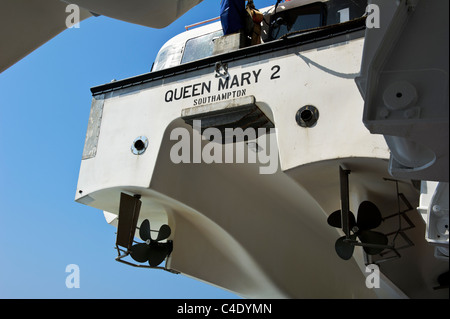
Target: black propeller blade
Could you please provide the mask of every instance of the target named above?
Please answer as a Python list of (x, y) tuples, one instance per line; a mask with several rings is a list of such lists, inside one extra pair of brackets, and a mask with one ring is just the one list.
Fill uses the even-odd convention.
[(151, 248), (149, 252), (148, 259), (149, 264), (151, 267), (155, 267), (162, 263), (166, 257), (171, 251), (171, 246), (165, 244), (168, 244), (166, 243), (156, 243), (155, 245), (151, 246)]
[[(331, 226), (338, 228), (342, 228), (341, 215), (341, 210), (338, 210), (329, 215), (329, 216), (327, 220), (328, 224)], [(353, 213), (349, 211), (349, 228), (351, 229), (356, 225), (356, 221), (355, 217)]]
[(149, 220), (145, 219), (141, 224), (139, 231), (140, 238), (145, 241), (150, 240), (151, 240), (151, 233)]
[(148, 261), (148, 257), (150, 248), (150, 246), (145, 243), (138, 243), (140, 244), (136, 244), (131, 247), (131, 252), (130, 254), (133, 259), (138, 262), (144, 262)]
[[(367, 244), (371, 244), (382, 245), (384, 246), (388, 244), (388, 240), (387, 236), (379, 232), (363, 230), (358, 232), (357, 235), (361, 242)], [(364, 250), (367, 254), (372, 255), (376, 255), (382, 252), (385, 248), (379, 247), (381, 248), (375, 247), (363, 247)]]
[(358, 208), (358, 212), (357, 225), (360, 230), (367, 230), (376, 228), (382, 223), (382, 218), (381, 214), (379, 210), (375, 204), (369, 201), (363, 201)]
[(133, 259), (138, 262), (148, 262), (151, 267), (155, 267), (162, 263), (167, 256), (171, 253), (172, 249), (172, 242), (168, 241), (163, 243), (158, 242), (168, 238), (171, 234), (171, 230), (169, 226), (165, 224), (160, 227), (156, 240), (151, 237), (151, 232), (150, 223), (147, 219), (142, 222), (139, 231), (140, 238), (146, 242), (144, 243), (139, 243), (132, 246), (130, 250), (130, 254)]
[[(343, 236), (338, 239), (335, 244), (335, 249), (339, 257), (340, 257), (345, 260), (349, 260), (352, 256), (354, 251), (354, 245), (351, 244), (346, 241), (345, 242), (346, 236)], [(350, 235), (350, 239), (354, 240), (356, 239), (356, 235)]]
[[(369, 201), (364, 201), (359, 205), (357, 219), (352, 212), (349, 212), (349, 229), (354, 233), (350, 236), (350, 240), (355, 241), (357, 236), (363, 244), (380, 245), (385, 247), (388, 243), (388, 239), (386, 235), (372, 230), (380, 225), (382, 221), (381, 213), (375, 204)], [(342, 259), (347, 260), (351, 258), (354, 250), (354, 246), (346, 240), (346, 235), (336, 240), (335, 247), (337, 253)], [(327, 222), (331, 227), (342, 228), (341, 215), (341, 211), (337, 210), (328, 217)], [(369, 247), (365, 246), (363, 248), (366, 253), (370, 255), (375, 255), (380, 253), (386, 248), (382, 247)]]

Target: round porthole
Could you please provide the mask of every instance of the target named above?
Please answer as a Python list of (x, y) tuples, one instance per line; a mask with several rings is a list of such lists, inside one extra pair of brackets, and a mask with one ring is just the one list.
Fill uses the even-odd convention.
[(296, 114), (296, 121), (300, 127), (306, 127), (310, 128), (315, 126), (318, 120), (319, 116), (319, 112), (317, 108), (311, 105), (306, 105), (298, 110)]
[(133, 142), (131, 148), (132, 153), (136, 155), (140, 155), (144, 153), (148, 146), (148, 139), (144, 136), (138, 136)]

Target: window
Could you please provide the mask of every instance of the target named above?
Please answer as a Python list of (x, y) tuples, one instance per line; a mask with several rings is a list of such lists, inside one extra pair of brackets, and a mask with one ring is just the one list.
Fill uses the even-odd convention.
[(224, 31), (221, 30), (190, 39), (187, 41), (181, 63), (185, 63), (197, 60), (208, 57), (212, 55), (214, 43), (213, 41), (217, 38), (223, 36), (223, 32)]
[(315, 4), (294, 8), (290, 10), (283, 11), (272, 16), (271, 19), (271, 26), (269, 30), (269, 37), (271, 41), (279, 38), (288, 33), (298, 31), (319, 27), (324, 25), (324, 17), (325, 5), (321, 3), (315, 3)]
[(163, 46), (159, 52), (156, 58), (153, 66), (152, 71), (156, 71), (168, 68), (174, 66), (179, 65), (181, 57), (182, 49), (182, 43), (172, 44)]
[(331, 0), (326, 2), (316, 2), (308, 5), (300, 6), (296, 3), (292, 2), (288, 2), (282, 7), (278, 7), (276, 13), (271, 15), (270, 19), (270, 23), (266, 23), (267, 27), (265, 28), (263, 40), (266, 42), (278, 39), (286, 34), (319, 27), (327, 25), (332, 25), (341, 23), (361, 17), (365, 14), (365, 10), (367, 5), (367, 0)]

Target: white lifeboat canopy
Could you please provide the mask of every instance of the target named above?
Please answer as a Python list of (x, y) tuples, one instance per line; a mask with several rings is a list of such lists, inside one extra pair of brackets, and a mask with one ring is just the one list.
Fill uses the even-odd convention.
[(153, 28), (164, 28), (180, 17), (189, 10), (201, 2), (203, 0), (168, 0), (164, 1), (146, 0), (130, 0), (126, 1), (114, 0), (85, 0), (63, 1), (53, 0), (39, 1), (15, 0), (15, 1), (1, 1), (0, 19), (2, 28), (0, 28), (0, 72), (2, 72), (26, 56), (51, 39), (71, 26), (67, 21), (68, 15), (77, 13), (79, 22), (89, 17), (101, 15), (131, 23)]

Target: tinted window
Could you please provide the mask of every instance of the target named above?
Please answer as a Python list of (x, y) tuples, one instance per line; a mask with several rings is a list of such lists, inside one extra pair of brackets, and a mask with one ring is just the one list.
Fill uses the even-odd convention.
[(314, 4), (295, 8), (277, 13), (271, 17), (271, 27), (269, 31), (269, 38), (273, 40), (277, 39), (286, 34), (297, 31), (320, 27), (320, 26), (324, 25), (324, 21), (325, 5), (321, 3), (316, 3)]
[(296, 2), (286, 2), (285, 9), (279, 6), (275, 14), (270, 15), (270, 22), (266, 18), (267, 23), (263, 24), (264, 33), (263, 38), (264, 41), (269, 41), (277, 39), (286, 34), (319, 27), (327, 25), (331, 25), (341, 23), (362, 17), (365, 13), (368, 0), (331, 0), (326, 2), (317, 2), (300, 7), (295, 7)]

